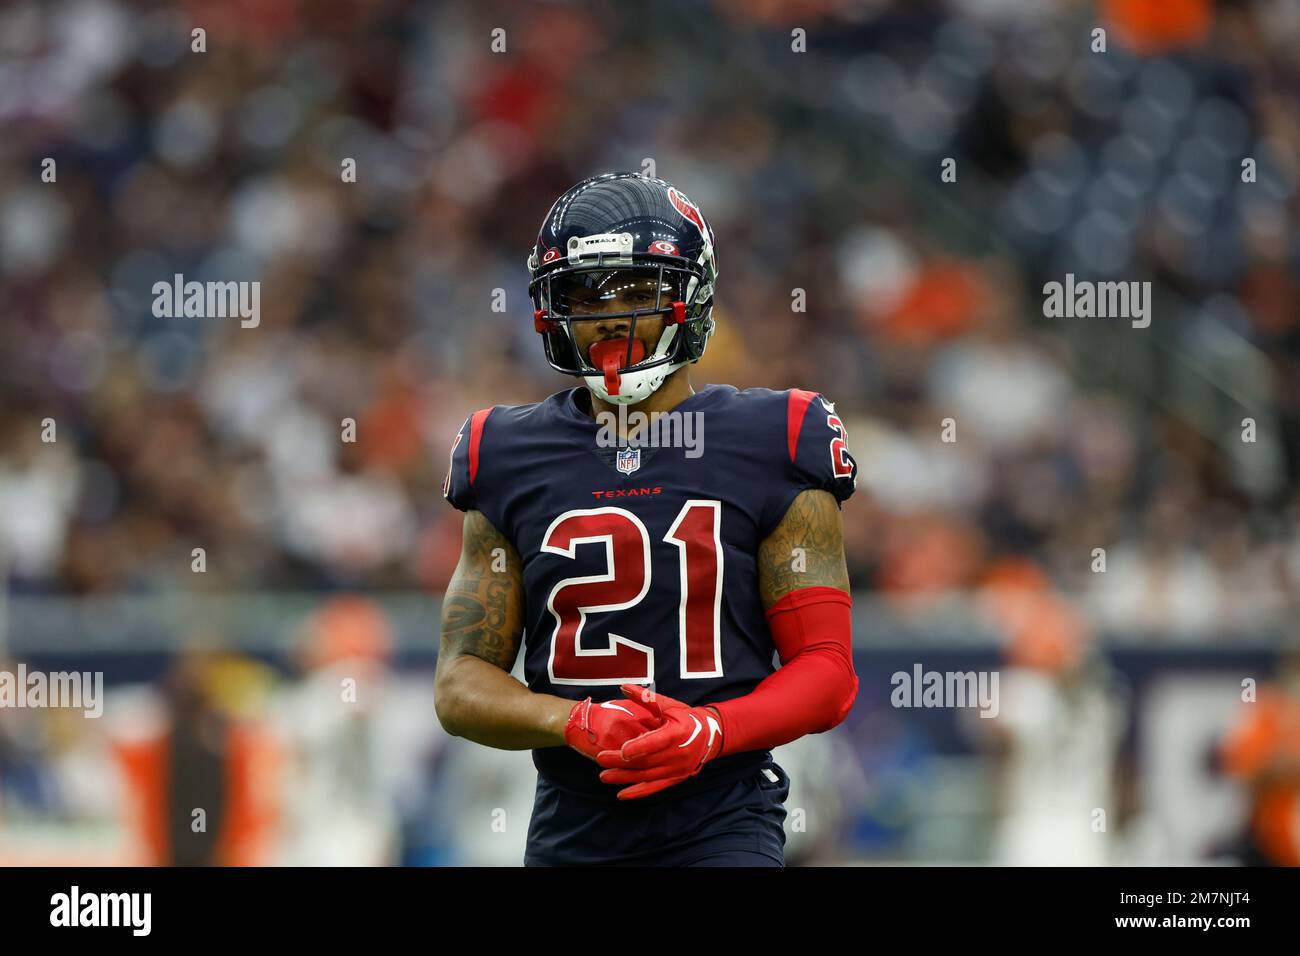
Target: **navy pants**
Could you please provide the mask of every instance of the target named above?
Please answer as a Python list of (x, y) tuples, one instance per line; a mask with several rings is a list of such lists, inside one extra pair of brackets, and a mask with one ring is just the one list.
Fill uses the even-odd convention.
[(659, 800), (622, 802), (603, 800), (560, 788), (539, 776), (524, 862), (526, 866), (608, 865), (647, 866), (784, 866), (784, 804), (789, 792), (789, 777), (778, 765), (771, 763), (731, 781), (674, 799), (670, 789)]

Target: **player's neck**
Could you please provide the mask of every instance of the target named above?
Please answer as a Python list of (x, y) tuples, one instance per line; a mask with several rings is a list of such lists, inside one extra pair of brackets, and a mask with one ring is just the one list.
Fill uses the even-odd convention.
[[(626, 406), (627, 414), (640, 411), (648, 416), (652, 413), (670, 411), (695, 393), (689, 378), (689, 367), (683, 367), (670, 374), (659, 388), (644, 401)], [(591, 410), (593, 418), (603, 412), (609, 412), (617, 415), (619, 406), (605, 401), (590, 392)]]

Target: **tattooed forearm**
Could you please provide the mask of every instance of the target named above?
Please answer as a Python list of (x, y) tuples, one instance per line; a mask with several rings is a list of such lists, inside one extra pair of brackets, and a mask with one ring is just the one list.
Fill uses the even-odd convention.
[(448, 587), (442, 610), (442, 654), (448, 659), (461, 655), (475, 656), (509, 672), (518, 653), (522, 628), (522, 586), (520, 561), (513, 547), (480, 513), (471, 512), (466, 516), (461, 560)]
[[(520, 647), (503, 632), (500, 622), (504, 622), (504, 609), (493, 610), (494, 596), (489, 592), (489, 604), (485, 605), (478, 597), (465, 594), (449, 594), (442, 606), (442, 630), (443, 648), (452, 654), (469, 654), (508, 671), (515, 665), (515, 656)], [(490, 591), (503, 591), (503, 585), (488, 584)]]
[(808, 489), (798, 495), (777, 527), (760, 545), (758, 559), (760, 594), (764, 608), (769, 608), (785, 595), (799, 588), (811, 586), (831, 586), (848, 592), (849, 584), (843, 548), (840, 512), (834, 497), (827, 491)]
[(434, 704), (439, 721), (448, 733), (490, 746), (510, 750), (563, 746), (565, 726), (573, 701), (532, 691), (509, 673), (518, 655), (523, 634), (524, 604), (521, 560), (512, 545), (480, 512), (470, 511), (465, 516), (461, 558), (443, 601), (441, 645), (434, 682)]

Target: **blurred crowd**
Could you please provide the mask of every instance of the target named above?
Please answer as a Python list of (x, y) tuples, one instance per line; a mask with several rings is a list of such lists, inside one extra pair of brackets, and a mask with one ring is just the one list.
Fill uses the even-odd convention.
[[(592, 171), (653, 166), (703, 205), (720, 241), (719, 330), (696, 380), (824, 390), (844, 411), (865, 487), (845, 513), (855, 585), (918, 594), (977, 585), (1002, 556), (1030, 558), (1063, 586), (1087, 592), (1104, 626), (1184, 633), (1243, 628), (1300, 594), (1296, 198), (1300, 129), (1294, 94), (1300, 19), (1293, 4), (1170, 2), (1159, 17), (1137, 2), (1074, 4), (658, 4), (654, 18), (572, 4), (178, 5), (90, 0), (64, 5), (18, 2), (0, 11), (0, 204), (3, 403), (0, 407), (0, 553), (18, 592), (441, 586), (454, 560), (459, 518), (438, 499), (448, 441), (470, 409), (533, 400), (572, 384), (546, 368), (528, 316), (523, 257), (553, 196)], [(1090, 378), (1083, 341), (1111, 354), (1148, 349), (1127, 323), (1040, 318), (1041, 281), (1061, 274), (1154, 281), (1179, 304), (1156, 315), (1165, 363), (1208, 368), (1234, 345), (1260, 356), (1258, 407), (1230, 409), (1259, 421), (1256, 443), (1146, 391), (1159, 365), (1134, 380)], [(185, 278), (262, 282), (261, 320), (154, 318), (152, 284)], [(1239, 156), (1257, 159), (1257, 182), (1241, 183)], [(931, 209), (937, 202), (967, 218), (949, 227)], [(939, 181), (943, 157), (956, 158), (957, 182)], [(190, 571), (194, 547), (207, 553), (203, 579)], [(1106, 52), (1094, 52), (1095, 25), (1108, 29)], [(204, 28), (205, 52), (192, 52), (192, 26)], [(42, 159), (55, 160), (56, 181), (41, 182)]]

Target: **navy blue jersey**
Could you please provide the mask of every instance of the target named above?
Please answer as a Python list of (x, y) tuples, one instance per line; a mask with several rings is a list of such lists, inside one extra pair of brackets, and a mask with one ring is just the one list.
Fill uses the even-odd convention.
[[(759, 594), (756, 553), (801, 490), (826, 489), (842, 502), (854, 491), (856, 472), (842, 424), (829, 401), (804, 390), (777, 391), (716, 385), (693, 394), (657, 424), (660, 447), (610, 447), (598, 441), (602, 426), (589, 414), (589, 393), (582, 386), (558, 393), (537, 404), (488, 408), (471, 415), (455, 438), (444, 494), (458, 510), (477, 510), (512, 543), (522, 560), (525, 595), (524, 674), (529, 689), (575, 700), (617, 698), (620, 683), (651, 683), (656, 691), (694, 706), (746, 695), (774, 670), (774, 648)], [(534, 750), (537, 771), (556, 786), (615, 799), (616, 788), (598, 781), (598, 765), (567, 747)], [(664, 792), (667, 798), (761, 766), (771, 754), (756, 751), (714, 759), (692, 781)]]

